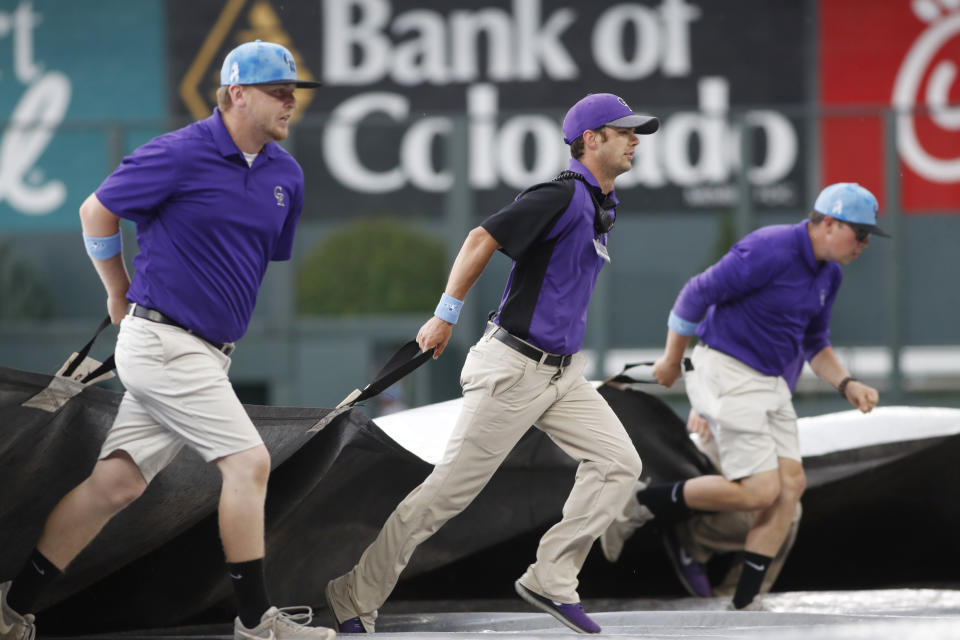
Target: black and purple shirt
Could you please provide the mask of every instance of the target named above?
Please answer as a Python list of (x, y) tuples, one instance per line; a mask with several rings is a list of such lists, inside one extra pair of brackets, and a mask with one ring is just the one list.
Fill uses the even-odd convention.
[(303, 173), (297, 162), (275, 142), (267, 143), (250, 167), (225, 127), (218, 109), (211, 117), (155, 138), (134, 151), (101, 185), (95, 195), (105, 207), (118, 216), (136, 222), (139, 251), (133, 261), (135, 272), (127, 296), (128, 300), (159, 311), (205, 338), (220, 342), (234, 342), (245, 334), (269, 260), (288, 260), (291, 255), (295, 227), (303, 207)]
[(500, 305), (492, 320), (514, 335), (550, 353), (571, 354), (580, 350), (585, 332), (587, 309), (598, 275), (605, 262), (598, 254), (594, 239), (606, 246), (607, 234), (598, 235), (594, 227), (596, 209), (588, 189), (592, 190), (597, 202), (613, 216), (617, 200), (613, 192), (605, 196), (590, 171), (576, 159), (571, 159), (568, 169), (584, 176), (590, 186), (580, 180), (568, 179), (538, 184), (519, 195), (516, 200), (485, 220), (481, 225), (499, 242), (502, 251), (514, 261)]

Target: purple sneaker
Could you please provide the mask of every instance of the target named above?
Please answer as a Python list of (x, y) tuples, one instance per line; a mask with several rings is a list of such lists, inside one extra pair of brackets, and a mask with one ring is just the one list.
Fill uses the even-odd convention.
[(676, 534), (671, 528), (667, 528), (661, 537), (668, 556), (678, 578), (688, 593), (692, 596), (705, 598), (712, 597), (713, 593), (704, 566), (693, 558), (687, 550), (679, 541)]
[(515, 590), (521, 598), (536, 608), (550, 614), (566, 626), (580, 633), (599, 633), (601, 629), (585, 612), (580, 603), (565, 604), (557, 603), (526, 588), (517, 580), (515, 584)]
[(337, 624), (337, 630), (341, 633), (367, 633), (359, 617), (354, 617)]

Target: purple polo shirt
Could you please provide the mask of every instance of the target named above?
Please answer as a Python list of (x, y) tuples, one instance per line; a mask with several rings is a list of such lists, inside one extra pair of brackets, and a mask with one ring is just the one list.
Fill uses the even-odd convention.
[(789, 377), (795, 386), (801, 357), (807, 360), (829, 345), (829, 321), (833, 304), (842, 279), (842, 271), (835, 262), (815, 260), (806, 221), (793, 225), (780, 225), (764, 227), (745, 236), (718, 262), (686, 283), (675, 302), (672, 314), (692, 325), (706, 316), (696, 329), (697, 337), (709, 346), (734, 357), (764, 374)]
[[(591, 187), (576, 179), (548, 182), (535, 185), (522, 193), (512, 202), (480, 224), (500, 243), (503, 252), (514, 260), (499, 307), (492, 320), (514, 335), (550, 353), (571, 354), (580, 350), (585, 332), (587, 309), (598, 275), (605, 262), (598, 254), (594, 245), (596, 210), (587, 188), (592, 189), (599, 204), (613, 215), (617, 200), (613, 192), (604, 195), (591, 172), (576, 159), (571, 159), (568, 169), (584, 176)], [(608, 233), (598, 239), (606, 246)]]
[(133, 151), (101, 185), (95, 195), (110, 212), (136, 223), (139, 252), (133, 260), (135, 271), (127, 299), (159, 311), (203, 337), (218, 342), (234, 342), (245, 334), (269, 260), (290, 259), (295, 228), (303, 205), (303, 173), (297, 162), (275, 142), (267, 143), (250, 168), (223, 123), (218, 109), (210, 117), (156, 138)]

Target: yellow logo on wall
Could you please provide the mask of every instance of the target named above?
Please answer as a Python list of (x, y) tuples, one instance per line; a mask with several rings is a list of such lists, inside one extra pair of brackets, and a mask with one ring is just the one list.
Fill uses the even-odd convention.
[[(220, 69), (223, 55), (240, 44), (258, 39), (279, 44), (290, 50), (294, 57), (300, 80), (311, 81), (316, 79), (305, 64), (300, 53), (293, 45), (291, 36), (284, 28), (280, 18), (268, 0), (255, 0), (243, 16), (243, 10), (248, 0), (228, 0), (214, 25), (180, 83), (179, 92), (181, 98), (194, 118), (199, 119), (208, 117), (216, 103), (216, 90), (220, 83)], [(295, 122), (313, 99), (314, 91), (297, 91), (298, 106), (292, 117)]]

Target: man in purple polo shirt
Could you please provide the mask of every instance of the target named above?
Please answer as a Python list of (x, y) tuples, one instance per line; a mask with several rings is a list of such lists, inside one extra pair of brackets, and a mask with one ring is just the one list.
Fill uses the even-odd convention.
[(562, 519), (542, 537), (535, 561), (514, 585), (519, 595), (532, 605), (547, 612), (575, 631), (594, 634), (601, 629), (583, 610), (577, 591), (577, 576), (591, 546), (621, 508), (641, 471), (641, 461), (619, 419), (583, 375), (585, 357), (579, 353), (585, 330), (587, 306), (601, 267), (610, 259), (605, 244), (615, 216), (614, 178), (630, 169), (640, 134), (653, 134), (659, 125), (658, 119), (634, 113), (621, 98), (611, 94), (591, 94), (569, 109), (563, 124), (564, 139), (572, 151), (568, 169), (555, 180), (533, 186), (468, 234), (453, 266), (435, 315), (420, 328), (417, 339), (421, 349), (435, 348), (434, 358), (445, 350), (466, 295), (498, 248), (515, 261), (500, 304), (482, 338), (470, 351), (462, 371), (463, 407), (444, 455), (432, 474), (400, 503), (352, 571), (328, 583), (326, 594), (341, 631), (372, 633), (378, 608), (385, 602), (416, 547), (452, 517), (468, 506), (531, 424), (544, 431), (569, 455), (580, 461), (575, 483), (564, 507)]
[[(242, 44), (228, 54), (222, 66), (217, 108), (211, 117), (154, 139), (130, 154), (79, 209), (87, 250), (106, 290), (109, 316), (121, 325), (115, 353), (118, 372), (126, 391), (90, 477), (67, 494), (52, 511), (32, 556), (12, 582), (0, 583), (0, 639), (30, 640), (34, 633), (34, 608), (43, 588), (60, 575), (111, 518), (141, 495), (151, 480), (171, 461), (186, 442), (222, 474), (219, 514), (220, 532), (239, 614), (234, 625), (234, 639), (332, 638), (334, 630), (310, 626), (310, 608), (278, 609), (270, 605), (264, 581), (264, 505), (271, 458), (226, 376), (234, 342), (245, 334), (268, 261), (290, 259), (294, 232), (303, 204), (304, 178), (299, 164), (275, 142), (285, 139), (296, 104), (295, 87), (314, 88), (318, 83), (298, 81), (293, 55), (281, 45), (258, 41)], [(139, 247), (132, 283), (123, 262), (119, 217), (135, 222)]]
[(765, 227), (746, 235), (717, 263), (688, 281), (680, 293), (669, 316), (665, 352), (654, 365), (653, 374), (659, 383), (669, 388), (681, 375), (682, 357), (693, 333), (700, 339), (692, 354), (693, 370), (684, 375), (691, 406), (709, 422), (718, 448), (722, 475), (701, 476), (683, 482), (653, 485), (637, 493), (637, 501), (649, 516), (667, 525), (690, 516), (692, 511), (750, 510), (759, 512), (746, 538), (742, 572), (730, 607), (734, 609), (763, 608), (756, 596), (771, 562), (784, 541), (805, 485), (790, 384), (795, 381), (801, 356), (817, 375), (835, 387), (846, 400), (866, 414), (878, 403), (878, 391), (851, 376), (837, 358), (828, 338), (831, 310), (841, 282), (841, 267), (857, 258), (868, 245), (870, 234), (886, 236), (876, 225), (877, 201), (869, 191), (855, 183), (836, 183), (822, 190), (807, 221), (796, 224)]

